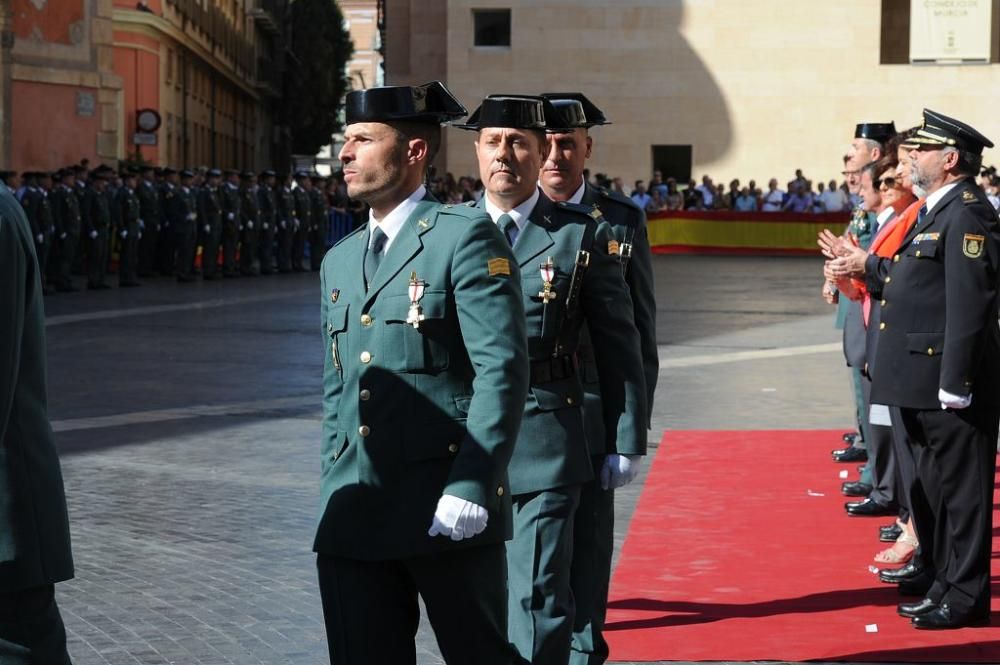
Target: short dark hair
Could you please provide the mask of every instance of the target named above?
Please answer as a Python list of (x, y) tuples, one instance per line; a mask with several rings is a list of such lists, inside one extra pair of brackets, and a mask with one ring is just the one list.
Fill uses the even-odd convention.
[(440, 149), (442, 132), (440, 125), (436, 124), (407, 121), (394, 121), (386, 123), (396, 131), (400, 144), (413, 139), (422, 139), (427, 143), (428, 153), (425, 165), (425, 170), (436, 157)]

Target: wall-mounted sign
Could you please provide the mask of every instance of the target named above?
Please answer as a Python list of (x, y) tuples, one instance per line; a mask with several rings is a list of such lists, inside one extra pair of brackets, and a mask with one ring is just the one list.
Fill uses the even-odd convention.
[(136, 123), (139, 130), (143, 132), (154, 132), (158, 130), (161, 125), (161, 117), (159, 113), (152, 109), (140, 109), (136, 111)]
[(147, 132), (136, 132), (133, 136), (133, 144), (138, 145), (157, 146), (157, 138), (156, 134)]
[(76, 115), (80, 117), (94, 117), (96, 106), (95, 96), (92, 92), (78, 91), (76, 95)]
[(910, 29), (910, 61), (916, 63), (989, 63), (991, 55), (992, 0), (911, 0)]

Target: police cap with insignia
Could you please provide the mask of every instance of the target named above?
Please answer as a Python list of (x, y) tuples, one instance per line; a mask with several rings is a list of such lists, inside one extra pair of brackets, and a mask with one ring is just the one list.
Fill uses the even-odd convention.
[(856, 125), (854, 138), (866, 139), (875, 141), (883, 144), (897, 133), (893, 121), (888, 123), (861, 123)]
[(240, 175), (241, 178), (245, 180), (249, 180), (255, 177), (256, 177), (256, 175), (253, 171), (245, 170)]
[(345, 100), (345, 121), (347, 125), (364, 122), (384, 122), (401, 121), (439, 124), (467, 115), (467, 110), (440, 81), (433, 81), (419, 86), (384, 86), (349, 92)]
[(593, 126), (611, 124), (602, 111), (581, 92), (565, 92), (563, 93), (542, 93), (542, 97), (549, 100), (563, 116), (566, 124), (571, 127), (588, 128)]
[(187, 169), (183, 169), (180, 173), (180, 177), (183, 178), (193, 178), (194, 174), (191, 170)]
[(562, 115), (550, 101), (540, 96), (497, 94), (487, 96), (482, 103), (470, 116), (467, 122), (453, 125), (461, 129), (478, 130), (488, 127), (536, 130), (552, 132), (567, 131), (571, 128)]
[(263, 178), (276, 177), (276, 172), (273, 170), (269, 169), (265, 170), (260, 173), (260, 177)]
[(210, 168), (207, 173), (208, 177), (221, 177), (222, 175), (222, 171), (216, 168)]
[(299, 170), (295, 172), (294, 177), (297, 180), (306, 179), (310, 178), (310, 172), (303, 170)]
[(924, 108), (922, 125), (918, 128), (914, 136), (906, 140), (904, 146), (917, 149), (921, 146), (953, 146), (960, 150), (981, 155), (984, 148), (992, 148), (995, 144), (974, 128), (962, 122), (931, 110)]

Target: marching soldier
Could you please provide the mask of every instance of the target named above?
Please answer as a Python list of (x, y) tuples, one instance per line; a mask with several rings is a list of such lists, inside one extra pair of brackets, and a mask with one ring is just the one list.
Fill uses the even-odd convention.
[(111, 209), (107, 194), (108, 171), (99, 167), (90, 176), (90, 185), (85, 196), (83, 210), (84, 230), (88, 239), (87, 264), (87, 288), (94, 290), (111, 288), (105, 281), (110, 240), (109, 236), (112, 222)]
[(293, 218), (294, 231), (292, 241), (292, 268), (296, 273), (304, 270), (303, 264), (306, 238), (312, 227), (312, 206), (310, 192), (312, 185), (308, 172), (298, 171), (295, 175), (296, 186), (293, 190), (295, 216)]
[(207, 173), (207, 183), (199, 190), (198, 201), (198, 214), (202, 253), (202, 259), (201, 264), (203, 279), (208, 280), (222, 279), (219, 269), (219, 252), (222, 234), (223, 220), (223, 213), (220, 190), (222, 171), (212, 168)]
[(79, 290), (73, 285), (72, 270), (76, 257), (82, 231), (82, 217), (78, 198), (75, 193), (75, 169), (63, 169), (60, 183), (54, 190), (52, 200), (53, 217), (56, 228), (56, 238), (57, 254), (55, 276), (55, 288), (61, 292), (74, 292)]
[[(599, 665), (607, 660), (609, 652), (603, 633), (612, 561), (614, 517), (614, 489), (632, 481), (646, 447), (628, 448), (628, 441), (608, 447), (602, 414), (600, 384), (588, 327), (583, 327), (579, 347), (580, 375), (583, 383), (585, 427), (595, 478), (582, 485), (580, 503), (575, 519), (571, 584), (576, 610), (570, 665)], [(646, 426), (651, 422), (653, 398), (659, 370), (655, 325), (655, 298), (653, 290), (652, 257), (648, 241), (644, 211), (628, 197), (596, 187), (585, 181), (583, 171), (592, 149), (591, 126), (609, 124), (602, 111), (580, 92), (542, 94), (561, 112), (570, 131), (548, 134), (548, 154), (541, 171), (540, 182), (543, 193), (553, 200), (585, 205), (601, 213), (611, 226), (618, 248), (618, 255), (633, 304), (633, 319), (640, 336), (646, 393)]]
[(119, 239), (119, 287), (132, 287), (139, 286), (137, 275), (138, 253), (138, 237), (140, 233), (140, 203), (135, 191), (136, 181), (136, 175), (134, 171), (129, 170), (123, 173), (124, 184), (115, 195), (114, 216), (115, 232)]
[(191, 282), (196, 279), (193, 273), (197, 238), (197, 202), (192, 188), (193, 172), (185, 169), (180, 174), (181, 184), (171, 199), (173, 203), (168, 209), (168, 215), (174, 235), (177, 249), (175, 271), (178, 282)]
[(0, 300), (0, 385), (4, 405), (0, 410), (0, 469), (3, 479), (0, 495), (0, 662), (9, 665), (70, 665), (65, 630), (55, 596), (55, 585), (74, 576), (67, 508), (58, 456), (47, 415), (45, 318), (34, 241), (23, 211), (7, 188), (0, 188), (0, 280), (5, 294)]
[(159, 272), (164, 275), (173, 275), (175, 271), (176, 255), (176, 239), (171, 212), (175, 205), (175, 199), (179, 193), (177, 170), (167, 167), (162, 170), (163, 180), (161, 184), (160, 195), (160, 203), (161, 207), (160, 218), (161, 222), (158, 241), (158, 248)]
[(236, 253), (240, 235), (241, 201), (238, 172), (232, 169), (228, 169), (223, 172), (227, 180), (220, 188), (220, 195), (223, 212), (222, 248), (223, 260), (223, 277), (235, 277), (239, 275), (236, 264)]
[(269, 275), (274, 272), (275, 260), (274, 256), (277, 212), (276, 208), (277, 204), (275, 189), (276, 185), (276, 173), (272, 170), (266, 170), (261, 173), (258, 185), (258, 200), (261, 222), (261, 228), (259, 248), (260, 272), (265, 275)]
[(606, 220), (592, 207), (552, 201), (537, 189), (539, 171), (547, 150), (545, 132), (568, 130), (562, 115), (544, 98), (508, 95), (487, 97), (462, 128), (477, 131), (475, 149), (486, 194), (477, 206), (486, 210), (507, 237), (520, 268), (527, 325), (531, 386), (509, 471), (513, 504), (513, 539), (507, 547), (510, 637), (522, 660), (536, 665), (567, 664), (575, 614), (570, 582), (574, 521), (583, 485), (594, 478), (582, 411), (583, 387), (576, 359), (582, 327), (589, 325), (602, 396), (601, 404), (605, 433), (604, 449), (645, 453), (648, 417), (639, 339), (630, 298), (619, 260), (620, 246)]
[(441, 143), (440, 122), (466, 113), (441, 83), (353, 91), (347, 95), (345, 144), (340, 153), (351, 195), (372, 205), (370, 221), (333, 248), (321, 268), (325, 344), (321, 517), (314, 546), (332, 663), (339, 665), (415, 662), (414, 632), (422, 596), (446, 664), (509, 665), (514, 661), (506, 633), (504, 541), (509, 536), (510, 503), (506, 472), (527, 389), (527, 356), (518, 267), (505, 240), (485, 213), (470, 208), (440, 205), (422, 184), (426, 169)]
[(240, 273), (245, 276), (254, 276), (259, 274), (258, 252), (259, 236), (261, 229), (261, 222), (258, 195), (257, 178), (255, 173), (247, 171), (242, 174), (243, 182), (240, 205), (241, 213)]
[(323, 185), (324, 180), (322, 176), (314, 174), (311, 178), (311, 188), (309, 192), (311, 204), (311, 227), (308, 235), (310, 250), (310, 262), (311, 270), (315, 271), (319, 269), (327, 249), (327, 241), (329, 230), (328, 207)]
[(149, 277), (156, 274), (156, 252), (160, 234), (161, 216), (161, 207), (159, 197), (159, 190), (155, 181), (155, 169), (150, 166), (144, 166), (140, 168), (141, 181), (136, 191), (140, 205), (140, 227), (138, 273), (140, 277)]
[(284, 175), (281, 179), (281, 185), (275, 189), (276, 210), (277, 260), (278, 270), (282, 273), (288, 273), (292, 271), (292, 245), (294, 233), (295, 201), (291, 187), (291, 175)]

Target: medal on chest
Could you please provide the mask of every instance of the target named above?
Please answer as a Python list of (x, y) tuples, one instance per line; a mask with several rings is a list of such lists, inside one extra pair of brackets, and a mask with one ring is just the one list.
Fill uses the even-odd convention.
[(543, 290), (536, 295), (542, 299), (544, 304), (548, 304), (549, 301), (557, 297), (557, 293), (552, 290), (552, 285), (555, 275), (555, 266), (551, 256), (548, 256), (546, 262), (540, 264), (540, 273), (543, 284)]
[(414, 329), (418, 329), (420, 322), (425, 319), (420, 302), (423, 296), (426, 285), (424, 281), (418, 279), (415, 272), (411, 272), (408, 291), (410, 302), (406, 323), (412, 325)]

